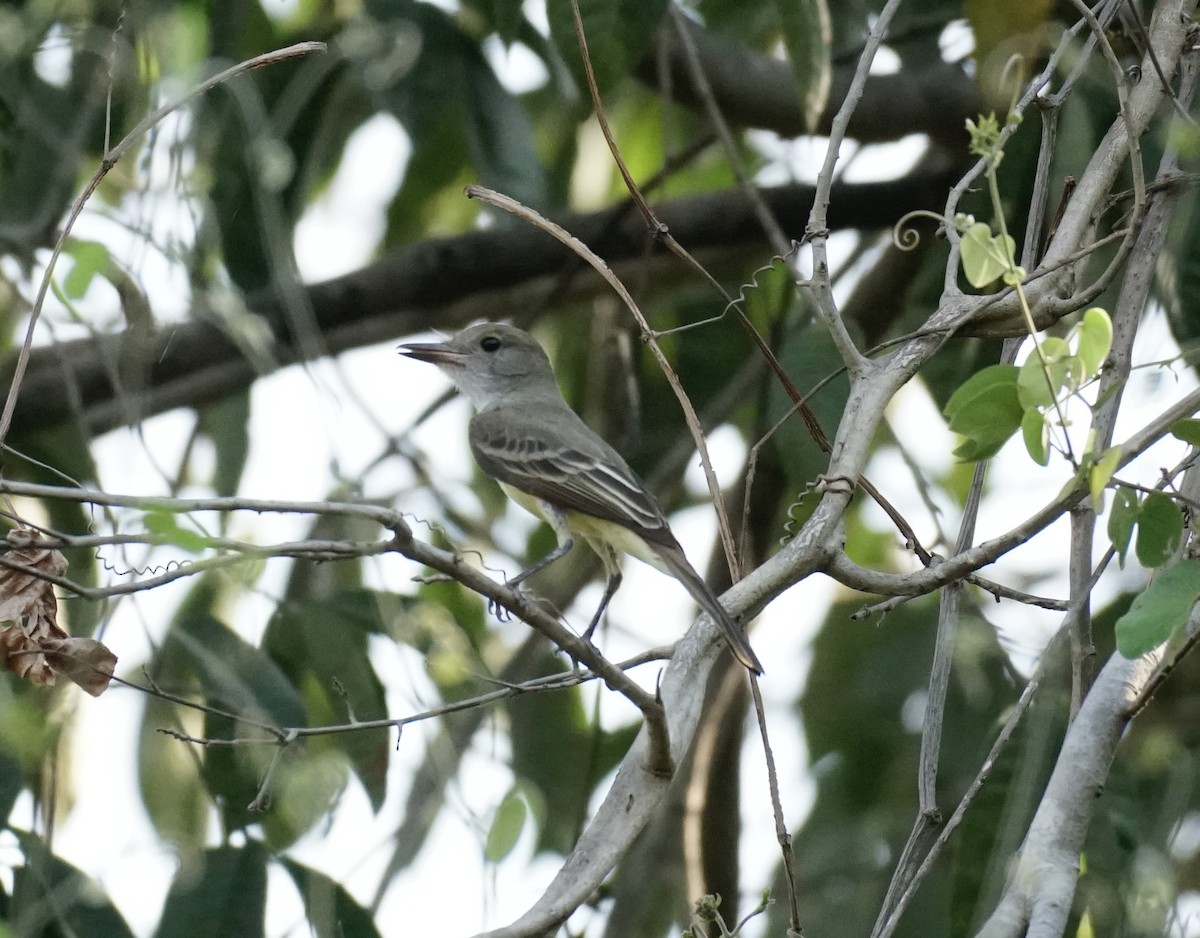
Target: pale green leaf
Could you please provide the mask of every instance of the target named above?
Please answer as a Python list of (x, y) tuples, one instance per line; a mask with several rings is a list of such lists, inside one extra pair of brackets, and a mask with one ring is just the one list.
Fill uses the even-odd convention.
[(1096, 374), (1106, 358), (1111, 348), (1113, 333), (1111, 321), (1106, 311), (1098, 307), (1092, 307), (1085, 312), (1079, 328), (1078, 354), (1082, 362), (1085, 375), (1090, 377)]
[(1127, 550), (1130, 543), (1139, 513), (1139, 505), (1136, 492), (1127, 486), (1118, 486), (1115, 492), (1107, 526), (1107, 534), (1118, 556), (1121, 566), (1123, 567)]
[(1121, 446), (1113, 446), (1095, 458), (1094, 462), (1089, 471), (1089, 486), (1092, 499), (1098, 510), (1101, 503), (1102, 494), (1116, 470), (1121, 457)]
[(1046, 466), (1049, 460), (1048, 437), (1048, 428), (1044, 414), (1036, 408), (1031, 408), (1024, 412), (1021, 422), (1022, 433), (1026, 449), (1032, 459), (1039, 465)]
[(963, 232), (960, 248), (963, 268), (968, 281), (975, 287), (980, 288), (990, 284), (1014, 266), (1015, 241), (1009, 236), (993, 235), (987, 223), (977, 222)]
[(484, 854), (488, 862), (496, 863), (504, 859), (515, 847), (525, 825), (527, 814), (526, 803), (515, 786), (506, 795), (497, 809), (487, 836)]
[(1056, 337), (1049, 337), (1042, 342), (1040, 358), (1036, 350), (1031, 353), (1021, 367), (1018, 382), (1019, 399), (1023, 407), (1050, 407), (1065, 394), (1077, 389), (1082, 380), (1083, 368), (1078, 358), (1072, 355), (1066, 342)]
[(1186, 560), (1160, 571), (1143, 592), (1136, 598), (1128, 611), (1117, 622), (1115, 627), (1117, 647), (1121, 654), (1130, 659), (1139, 657), (1167, 640), (1183, 628), (1200, 593), (1200, 561)]
[(1176, 438), (1193, 446), (1200, 446), (1200, 419), (1192, 418), (1185, 418), (1172, 425), (1171, 432)]
[(107, 269), (111, 262), (109, 252), (103, 244), (97, 242), (84, 240), (73, 240), (67, 250), (74, 262), (63, 283), (63, 293), (72, 300), (78, 300), (83, 297), (95, 277)]
[(194, 554), (203, 553), (208, 543), (207, 537), (197, 532), (183, 527), (178, 523), (177, 517), (174, 513), (162, 511), (146, 512), (143, 521), (146, 530), (161, 542), (174, 546)]

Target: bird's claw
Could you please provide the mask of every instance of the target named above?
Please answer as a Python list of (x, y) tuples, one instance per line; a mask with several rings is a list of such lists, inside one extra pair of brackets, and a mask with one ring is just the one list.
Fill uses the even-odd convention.
[[(503, 604), (500, 600), (488, 599), (488, 612), (502, 622), (512, 621), (513, 614), (511, 609)], [(524, 583), (522, 578), (505, 579), (505, 587), (522, 597), (528, 600), (530, 596), (524, 587)]]
[(511, 621), (512, 617), (510, 610), (499, 601), (495, 599), (489, 598), (487, 602), (487, 609), (489, 614), (493, 616), (501, 623)]

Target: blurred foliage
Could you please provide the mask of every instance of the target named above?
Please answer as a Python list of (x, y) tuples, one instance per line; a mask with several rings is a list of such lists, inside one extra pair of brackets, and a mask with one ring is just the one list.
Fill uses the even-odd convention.
[[(3, 351), (19, 348), (38, 275), (69, 208), (105, 155), (146, 113), (229, 64), (305, 39), (328, 42), (328, 52), (259, 68), (219, 87), (152, 131), (108, 174), (87, 210), (120, 234), (71, 241), (53, 287), (66, 309), (49, 320), (48, 342), (92, 337), (107, 367), (104, 382), (79, 382), (68, 360), (49, 382), (67, 388), (74, 419), (10, 434), (9, 477), (47, 484), (100, 484), (90, 444), (104, 419), (88, 408), (100, 396), (149, 439), (139, 396), (148, 375), (125, 366), (139, 328), (213, 322), (264, 373), (277, 364), (263, 335), (289, 339), (292, 358), (319, 358), (339, 323), (322, 319), (295, 278), (296, 228), (329, 189), (355, 134), (370, 122), (398, 126), (409, 149), (372, 155), (379, 170), (403, 170), (382, 211), (378, 252), (429, 244), (428, 266), (455, 247), (434, 239), (518, 223), (482, 213), (460, 190), (478, 181), (555, 217), (622, 202), (626, 189), (597, 137), (569, 0), (297, 1), (70, 2), (0, 4), (0, 300)], [(169, 620), (149, 626), (145, 676), (162, 695), (147, 697), (136, 732), (140, 806), (179, 864), (155, 933), (166, 938), (263, 935), (270, 891), (287, 875), (313, 935), (368, 938), (384, 933), (362, 891), (296, 860), (295, 844), (320, 840), (344, 800), (362, 795), (372, 812), (402, 800), (403, 820), (362, 840), (392, 850), (378, 893), (418, 863), (436, 823), (458, 811), (468, 756), (485, 749), (510, 775), (476, 827), (486, 863), (524, 864), (523, 842), (537, 855), (566, 853), (638, 729), (627, 714), (614, 719), (581, 687), (517, 694), (502, 703), (444, 714), (426, 736), (362, 722), (404, 718), (389, 690), (405, 683), (405, 704), (437, 710), (569, 668), (524, 630), (496, 624), (482, 599), (456, 583), (429, 577), (402, 592), (382, 587), (364, 559), (295, 561), (282, 593), (266, 596), (258, 557), (199, 577)], [(937, 615), (934, 599), (912, 600), (880, 619), (848, 619), (868, 598), (840, 594), (811, 641), (812, 661), (769, 661), (767, 681), (790, 681), (803, 739), (774, 739), (776, 753), (815, 780), (815, 802), (792, 830), (806, 934), (868, 935), (918, 809), (914, 782)], [(651, 194), (661, 200), (735, 192), (739, 173), (766, 182), (811, 177), (824, 145), (781, 141), (728, 106), (738, 166), (716, 145), (695, 146), (713, 130), (702, 107), (676, 101), (652, 52), (681, 14), (769, 73), (767, 54), (789, 53), (783, 89), (753, 89), (753, 99), (798, 99), (805, 122), (816, 125), (855, 63), (884, 0), (696, 0), (579, 0), (596, 80), (623, 156), (640, 182), (673, 165)], [(1176, 838), (1200, 825), (1200, 737), (1193, 657), (1129, 734), (1090, 835), (1071, 927), (1087, 916), (1094, 935), (1161, 935), (1182, 892), (1200, 890), (1200, 851)], [(809, 490), (829, 461), (796, 416), (790, 396), (762, 370), (743, 325), (708, 283), (647, 268), (627, 278), (696, 408), (710, 425), (732, 427), (760, 461), (730, 489), (750, 488), (746, 543), (759, 561), (801, 524), (818, 500)], [(78, 702), (63, 692), (29, 688), (10, 677), (0, 684), (0, 815), (20, 857), (0, 887), (0, 920), (14, 936), (130, 936), (132, 932), (104, 891), (27, 827), (71, 814), (73, 778), (63, 755)], [(572, 292), (573, 269), (564, 256), (562, 277), (501, 315), (531, 322), (563, 368), (565, 393), (679, 509), (690, 502), (681, 476), (695, 457), (675, 394), (625, 315)], [(969, 934), (993, 904), (1067, 726), (1062, 667), (1056, 669), (895, 934), (936, 938)], [(720, 249), (727, 218), (703, 219), (717, 246), (704, 256), (833, 438), (851, 390), (832, 340), (767, 240)], [(932, 0), (902, 5), (888, 43), (900, 72), (918, 80), (972, 29), (984, 98), (1003, 112), (1015, 86), (1002, 67), (1014, 50), (1030, 73), (1073, 15), (1070, 3)], [(1018, 259), (1027, 229), (1040, 238), (1117, 113), (1112, 78), (1095, 56), (1056, 112), (1030, 116), (1005, 148), (998, 180)], [(989, 599), (968, 592), (954, 654), (938, 788), (943, 809), (965, 792), (1022, 685)], [(332, 468), (331, 501), (379, 496), (369, 472), (401, 463), (415, 481), (381, 497), (402, 507), (421, 488), (441, 514), (416, 535), (485, 559), (540, 557), (554, 541), (544, 525), (516, 544), (498, 491), (476, 474), (469, 495), (431, 474), (403, 441), (390, 441), (369, 469)], [(183, 457), (160, 467), (171, 493), (272, 497), (242, 485), (255, 449), (253, 391), (231, 382), (173, 399), (196, 415)], [(836, 233), (851, 260), (850, 288), (874, 282), (879, 300), (845, 310), (853, 337), (884, 343), (917, 328), (939, 303), (948, 253), (936, 240), (899, 276), (885, 263), (890, 220)], [(598, 906), (629, 938), (677, 933), (686, 925), (681, 793)], [(1154, 291), (1182, 348), (1200, 337), (1200, 205), (1187, 193), (1157, 267)], [(845, 525), (848, 556), (877, 570), (910, 569), (909, 552), (864, 496), (857, 496)], [(999, 342), (966, 338), (949, 343), (923, 370), (918, 383), (939, 410), (969, 376), (997, 360)], [(47, 499), (30, 510), (50, 529), (73, 535), (154, 527), (144, 516)], [(87, 588), (134, 571), (167, 574), (182, 561), (156, 553), (140, 568), (121, 551), (69, 548), (70, 578)], [(165, 257), (186, 287), (177, 310), (141, 309), (135, 290), (146, 252)], [(596, 566), (576, 556), (536, 581), (537, 590), (566, 611)], [(932, 505), (961, 504), (967, 470), (945, 463), (914, 484)], [(305, 536), (335, 545), (377, 540), (378, 526), (322, 515)], [(99, 634), (116, 603), (72, 599), (64, 614), (75, 634)], [(1046, 217), (1027, 219), (1043, 133), (1054, 133)], [(236, 525), (225, 518), (178, 521), (198, 547)], [(1134, 599), (1125, 594), (1095, 616), (1102, 646)], [(884, 431), (873, 444), (885, 468), (910, 455)], [(399, 642), (409, 672), (384, 673), (379, 647)], [(960, 207), (987, 219), (992, 205), (980, 187)], [(937, 159), (965, 167), (966, 132)], [(1160, 130), (1143, 144), (1151, 173), (1168, 133)], [(788, 918), (782, 901), (768, 911), (770, 934), (783, 934)], [(418, 751), (408, 776), (394, 770), (398, 745)], [(914, 487), (898, 472), (878, 481), (889, 494)], [(288, 728), (346, 727), (347, 731), (288, 738)], [(862, 162), (889, 163), (891, 151), (864, 149)], [(721, 915), (736, 921), (737, 895), (724, 896)], [(1101, 237), (1123, 223), (1109, 214), (1097, 221)], [(151, 219), (167, 201), (168, 232)], [(1102, 252), (1082, 266), (1096, 270), (1113, 256)], [(631, 882), (650, 903), (628, 900)]]

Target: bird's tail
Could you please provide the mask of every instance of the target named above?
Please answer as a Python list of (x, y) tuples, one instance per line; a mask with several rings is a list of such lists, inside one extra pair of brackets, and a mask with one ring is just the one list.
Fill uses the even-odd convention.
[(697, 603), (718, 625), (737, 660), (753, 673), (760, 675), (765, 671), (752, 648), (744, 631), (724, 608), (708, 585), (689, 563), (681, 548), (670, 549), (655, 544), (657, 554)]

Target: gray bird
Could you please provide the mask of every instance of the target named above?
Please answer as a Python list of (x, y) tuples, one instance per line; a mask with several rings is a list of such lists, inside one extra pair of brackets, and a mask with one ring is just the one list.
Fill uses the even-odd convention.
[(510, 582), (513, 587), (565, 555), (574, 545), (574, 536), (582, 537), (600, 557), (607, 573), (606, 589), (585, 635), (590, 637), (621, 582), (619, 555), (625, 552), (676, 578), (721, 629), (736, 658), (756, 675), (764, 671), (745, 634), (687, 559), (656, 500), (619, 454), (578, 417), (560, 394), (547, 353), (529, 333), (510, 325), (485, 323), (467, 328), (445, 343), (414, 343), (401, 346), (403, 355), (438, 366), (477, 410), (469, 424), (469, 444), (476, 462), (518, 504), (549, 523), (557, 536), (558, 547)]

